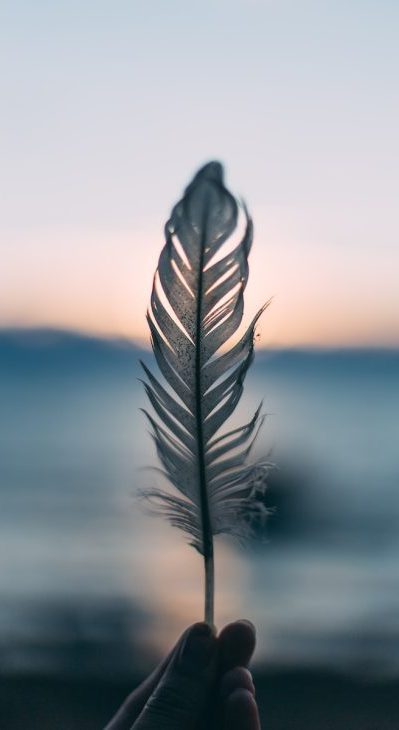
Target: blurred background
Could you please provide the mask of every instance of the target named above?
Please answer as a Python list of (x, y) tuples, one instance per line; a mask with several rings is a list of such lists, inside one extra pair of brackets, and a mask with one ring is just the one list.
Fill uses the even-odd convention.
[(0, 323), (0, 725), (5, 728), (101, 729), (128, 691), (154, 665), (188, 623), (202, 618), (202, 561), (167, 524), (143, 514), (134, 498), (138, 487), (154, 485), (155, 476), (145, 468), (157, 462), (141, 409), (145, 404), (138, 359), (152, 363), (144, 317), (168, 213), (197, 167), (214, 157), (226, 164), (226, 184), (247, 202), (256, 226), (246, 301), (246, 321), (266, 299), (274, 299), (259, 323), (256, 361), (247, 377), (245, 395), (231, 423), (244, 422), (263, 398), (266, 421), (257, 443), (257, 456), (272, 449), (277, 468), (270, 476), (266, 505), (276, 508), (261, 539), (243, 550), (227, 540), (217, 540), (217, 626), (244, 616), (257, 625), (258, 647), (254, 667), (265, 725), (272, 730), (398, 728), (399, 719), (399, 425), (398, 162), (398, 5), (390, 0), (333, 2), (310, 0), (206, 0), (200, 3), (78, 2), (4, 1), (0, 10), (2, 115), (1, 120)]

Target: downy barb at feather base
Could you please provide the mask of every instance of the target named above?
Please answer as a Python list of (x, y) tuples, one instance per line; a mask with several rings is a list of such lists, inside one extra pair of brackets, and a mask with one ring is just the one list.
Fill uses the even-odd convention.
[(240, 207), (224, 185), (222, 165), (217, 162), (211, 162), (200, 169), (173, 210), (165, 228), (166, 242), (160, 256), (153, 284), (150, 306), (147, 316), (154, 354), (163, 378), (163, 385), (142, 362), (147, 379), (144, 385), (156, 417), (146, 411), (163, 472), (171, 486), (171, 491), (155, 488), (143, 492), (147, 498), (161, 508), (171, 523), (189, 535), (190, 542), (205, 559), (205, 620), (212, 625), (214, 620), (214, 534), (228, 533), (244, 540), (251, 533), (253, 521), (267, 512), (262, 499), (269, 462), (261, 461), (248, 465), (247, 459), (263, 419), (258, 408), (250, 422), (220, 435), (219, 431), (233, 412), (242, 394), (244, 378), (253, 359), (254, 331), (256, 323), (266, 306), (259, 310), (241, 338), (226, 350), (222, 347), (237, 332), (243, 316), (244, 292), (248, 278), (248, 257), (252, 243), (253, 225), (246, 208), (241, 206), (246, 223), (242, 239), (232, 250), (223, 251), (223, 246), (236, 230)]

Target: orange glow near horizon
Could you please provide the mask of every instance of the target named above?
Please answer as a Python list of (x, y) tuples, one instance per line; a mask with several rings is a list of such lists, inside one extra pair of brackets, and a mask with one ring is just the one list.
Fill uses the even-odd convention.
[[(383, 271), (377, 255), (359, 275), (359, 251), (320, 242), (321, 233), (313, 232), (313, 238), (288, 218), (286, 211), (254, 212), (255, 222), (259, 219), (250, 260), (250, 276), (246, 294), (245, 323), (269, 297), (274, 299), (258, 325), (258, 346), (397, 346), (399, 342), (398, 308), (395, 304), (394, 266), (389, 272)], [(145, 316), (154, 272), (163, 241), (159, 230), (67, 232), (38, 231), (25, 240), (16, 234), (9, 241), (6, 276), (0, 274), (0, 326), (49, 327), (77, 330), (103, 336), (120, 336), (148, 344), (148, 334)], [(378, 297), (371, 300), (370, 293), (379, 285)]]
[(397, 212), (399, 147), (397, 143), (399, 45), (395, 34), (399, 4), (342, 2), (289, 3), (255, 0), (187, 4), (161, 2), (155, 19), (151, 3), (123, 3), (119, 12), (97, 12), (97, 3), (70, 3), (21, 3), (10, 3), (0, 26), (5, 73), (1, 125), (3, 178), (0, 224), (0, 327), (50, 327), (148, 341), (145, 316), (154, 272), (163, 242), (165, 217), (200, 167), (214, 158), (224, 164), (226, 186), (238, 199), (243, 195), (256, 227), (246, 298), (245, 322), (269, 298), (274, 300), (259, 324), (259, 346), (399, 346), (399, 222)]

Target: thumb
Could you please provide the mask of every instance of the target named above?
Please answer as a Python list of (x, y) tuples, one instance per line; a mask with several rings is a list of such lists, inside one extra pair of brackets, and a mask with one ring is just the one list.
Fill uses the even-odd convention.
[(193, 625), (188, 631), (184, 642), (168, 667), (157, 687), (150, 697), (142, 712), (134, 725), (134, 730), (188, 730), (197, 726), (212, 696), (217, 674), (217, 640), (213, 630), (206, 623), (199, 623)]

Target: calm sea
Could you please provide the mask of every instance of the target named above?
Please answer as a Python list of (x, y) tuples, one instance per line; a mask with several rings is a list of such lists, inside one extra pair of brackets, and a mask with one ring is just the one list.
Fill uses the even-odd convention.
[[(134, 496), (138, 487), (159, 483), (159, 477), (146, 467), (157, 463), (141, 408), (146, 404), (139, 378), (139, 351), (126, 343), (107, 343), (64, 334), (8, 332), (0, 335), (0, 666), (7, 669), (95, 667), (99, 672), (126, 665), (134, 649), (143, 665), (166, 648), (187, 623), (202, 618), (202, 560), (173, 529), (144, 513)], [(247, 378), (247, 387), (234, 422), (246, 420), (262, 398), (267, 419), (256, 448), (259, 455), (271, 449), (278, 468), (271, 477), (268, 504), (276, 508), (263, 541), (241, 549), (225, 539), (217, 540), (217, 624), (242, 616), (254, 620), (259, 630), (258, 662), (346, 667), (364, 673), (399, 672), (399, 352), (382, 351), (345, 351), (260, 352)]]

